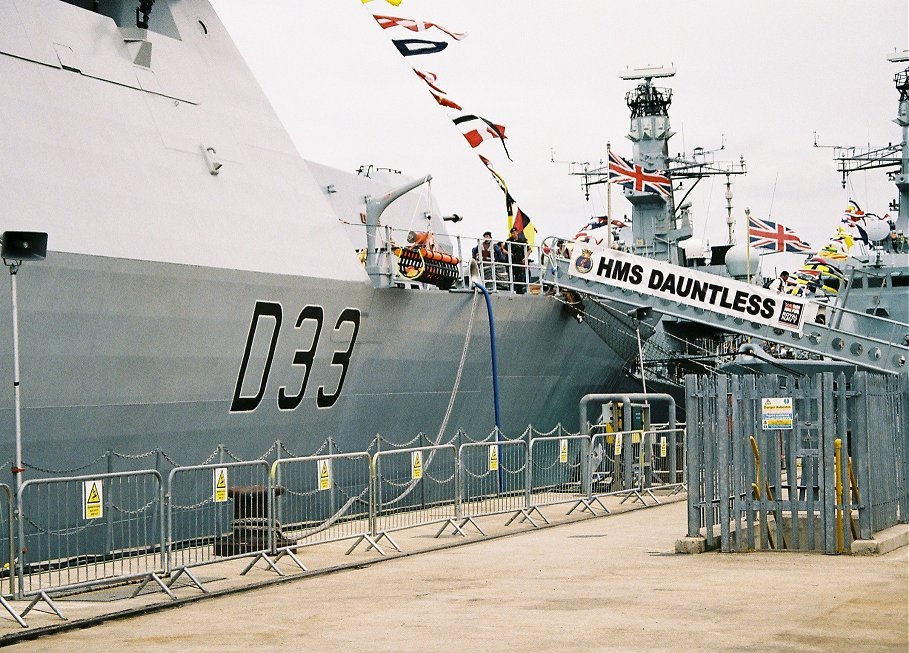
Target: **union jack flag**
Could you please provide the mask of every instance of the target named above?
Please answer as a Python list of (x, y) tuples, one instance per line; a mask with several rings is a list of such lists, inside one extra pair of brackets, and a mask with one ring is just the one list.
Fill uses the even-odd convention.
[(668, 177), (657, 173), (646, 172), (643, 167), (637, 164), (632, 165), (616, 154), (609, 151), (609, 180), (639, 192), (659, 193), (664, 196), (668, 196), (671, 189), (671, 183)]
[(781, 224), (755, 218), (749, 216), (749, 243), (751, 247), (761, 249), (768, 249), (778, 252), (805, 252), (811, 250), (811, 246), (793, 231)]
[[(628, 226), (625, 222), (616, 219), (610, 220), (606, 215), (594, 217), (586, 225), (581, 228), (573, 239), (590, 241), (590, 232), (603, 227), (610, 226), (621, 228)], [(603, 239), (594, 239), (595, 244), (600, 244)]]

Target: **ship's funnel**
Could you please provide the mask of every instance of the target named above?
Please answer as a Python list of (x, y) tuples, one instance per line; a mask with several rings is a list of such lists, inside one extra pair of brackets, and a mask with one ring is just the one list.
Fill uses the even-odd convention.
[(476, 284), (485, 288), (484, 282), (477, 263), (475, 260), (471, 260), (469, 266), (469, 279), (472, 288), (474, 284)]

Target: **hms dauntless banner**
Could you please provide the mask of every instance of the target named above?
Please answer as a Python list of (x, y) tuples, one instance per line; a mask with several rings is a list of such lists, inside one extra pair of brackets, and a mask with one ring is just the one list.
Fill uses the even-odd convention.
[(814, 319), (816, 306), (802, 298), (786, 294), (779, 294), (754, 285), (614, 250), (600, 249), (585, 249), (577, 245), (571, 257), (570, 273), (586, 279), (631, 290), (709, 311), (764, 324), (777, 328), (801, 333), (804, 324)]

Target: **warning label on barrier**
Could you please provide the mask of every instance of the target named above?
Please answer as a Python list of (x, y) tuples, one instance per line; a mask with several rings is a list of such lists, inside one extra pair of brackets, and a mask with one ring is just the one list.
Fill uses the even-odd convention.
[(667, 453), (667, 439), (665, 435), (660, 437), (660, 457), (666, 457)]
[(499, 468), (499, 458), (498, 445), (490, 445), (488, 451), (488, 471), (497, 471)]
[(762, 398), (761, 402), (762, 430), (772, 430), (776, 429), (789, 430), (793, 430), (793, 401), (791, 397), (783, 397), (779, 398)]
[(228, 500), (227, 485), (227, 470), (226, 466), (221, 468), (215, 468), (213, 476), (214, 491), (213, 493), (215, 502), (224, 502)]
[(322, 459), (317, 461), (318, 477), (318, 487), (319, 491), (329, 490), (332, 484), (331, 475), (332, 477), (331, 460), (329, 459)]
[(632, 434), (632, 444), (638, 444), (641, 442), (642, 436), (642, 432), (638, 431), (634, 431)]
[(568, 463), (568, 439), (563, 438), (559, 440), (559, 463)]
[(422, 463), (422, 451), (415, 451), (411, 453), (412, 461), (412, 480), (418, 480), (422, 478), (422, 472), (423, 468)]
[(623, 434), (621, 433), (616, 433), (615, 438), (615, 446), (614, 453), (616, 456), (621, 455), (622, 450), (622, 446)]
[(83, 482), (83, 515), (84, 519), (95, 519), (103, 517), (103, 485), (101, 480), (90, 480)]

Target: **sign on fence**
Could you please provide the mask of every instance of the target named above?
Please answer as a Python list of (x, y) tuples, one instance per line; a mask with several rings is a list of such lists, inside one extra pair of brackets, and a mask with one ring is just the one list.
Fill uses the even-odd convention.
[(215, 469), (213, 474), (214, 494), (214, 502), (226, 502), (228, 498), (227, 487), (227, 467), (220, 467)]
[(83, 482), (83, 515), (84, 519), (97, 519), (103, 517), (103, 485), (101, 480), (88, 480)]
[(318, 460), (318, 490), (321, 491), (329, 490), (332, 484), (331, 479), (331, 460), (327, 459)]
[(498, 445), (489, 445), (488, 464), (488, 471), (497, 471), (499, 468)]
[(412, 480), (418, 480), (422, 478), (422, 451), (413, 451), (411, 454), (412, 461), (411, 470), (411, 476)]
[(770, 430), (777, 429), (792, 430), (793, 426), (793, 401), (791, 397), (784, 397), (780, 398), (762, 398), (761, 402), (762, 430)]
[(559, 463), (568, 463), (568, 439), (559, 439)]

